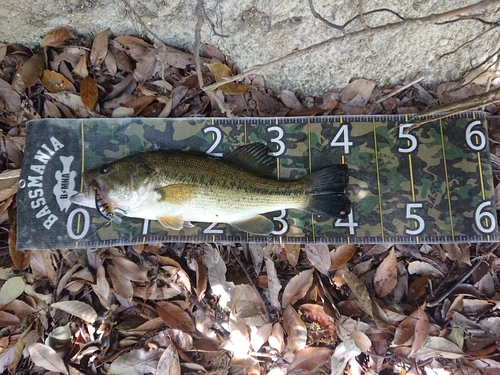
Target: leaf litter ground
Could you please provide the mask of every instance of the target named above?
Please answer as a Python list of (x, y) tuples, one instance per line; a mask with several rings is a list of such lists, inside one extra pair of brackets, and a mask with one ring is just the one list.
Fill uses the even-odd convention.
[[(223, 85), (210, 96), (201, 90), (192, 54), (132, 36), (110, 37), (108, 29), (92, 40), (83, 40), (64, 28), (48, 33), (37, 52), (20, 45), (0, 45), (0, 126), (1, 130), (0, 219), (1, 230), (0, 269), (0, 371), (19, 374), (358, 374), (362, 373), (437, 374), (497, 374), (500, 369), (500, 283), (497, 275), (500, 268), (498, 244), (371, 245), (357, 246), (242, 244), (149, 244), (142, 246), (78, 250), (15, 251), (17, 181), (23, 154), (25, 123), (29, 119), (88, 117), (140, 117), (241, 116), (301, 116), (343, 114), (373, 114), (412, 113), (486, 92), (484, 87), (468, 78), (464, 82), (447, 82), (429, 91), (417, 83), (398, 91), (398, 87), (378, 88), (373, 82), (357, 78), (339, 93), (327, 92), (320, 98), (302, 96), (288, 90), (274, 93), (259, 75)], [(234, 72), (224, 56), (215, 46), (205, 45), (201, 68), (201, 82), (205, 85), (220, 81)], [(500, 127), (493, 117), (490, 126), (491, 151), (497, 192), (500, 178)], [(495, 116), (499, 108), (490, 104), (485, 110)]]

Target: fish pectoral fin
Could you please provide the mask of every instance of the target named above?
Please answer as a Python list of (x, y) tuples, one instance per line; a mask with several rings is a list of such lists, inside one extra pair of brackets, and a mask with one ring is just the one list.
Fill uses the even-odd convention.
[(159, 192), (162, 201), (175, 204), (182, 204), (187, 202), (194, 198), (200, 189), (196, 185), (188, 184), (172, 184), (155, 189)]
[(183, 226), (188, 228), (192, 228), (195, 226), (189, 221), (184, 221)]
[(157, 219), (161, 225), (168, 229), (181, 230), (184, 226), (184, 221), (182, 215), (177, 215), (173, 216), (164, 216), (160, 217)]
[(261, 215), (258, 215), (254, 217), (246, 220), (228, 223), (231, 225), (243, 231), (256, 235), (268, 235), (274, 230), (274, 226), (273, 222), (269, 219)]

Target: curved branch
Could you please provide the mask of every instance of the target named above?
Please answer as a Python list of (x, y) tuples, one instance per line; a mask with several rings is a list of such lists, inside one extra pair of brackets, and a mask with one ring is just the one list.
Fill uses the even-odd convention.
[(348, 37), (367, 36), (383, 30), (390, 31), (398, 30), (404, 27), (413, 26), (421, 26), (435, 23), (451, 18), (456, 17), (464, 13), (476, 12), (485, 8), (496, 6), (500, 6), (500, 0), (484, 0), (475, 4), (446, 12), (427, 16), (419, 18), (408, 18), (401, 21), (384, 25), (363, 29), (338, 37), (333, 37), (301, 49), (297, 49), (286, 55), (261, 65), (257, 65), (242, 73), (228, 78), (210, 85), (203, 88), (204, 91), (213, 90), (227, 83), (237, 81), (251, 75), (255, 74), (261, 70), (277, 66), (291, 60), (322, 49), (333, 43), (338, 43), (343, 41)]

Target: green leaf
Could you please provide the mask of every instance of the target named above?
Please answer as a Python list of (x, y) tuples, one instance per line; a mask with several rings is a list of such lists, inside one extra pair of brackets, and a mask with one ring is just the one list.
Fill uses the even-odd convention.
[(0, 290), (0, 307), (14, 300), (21, 295), (24, 291), (26, 285), (22, 277), (12, 277), (6, 281)]

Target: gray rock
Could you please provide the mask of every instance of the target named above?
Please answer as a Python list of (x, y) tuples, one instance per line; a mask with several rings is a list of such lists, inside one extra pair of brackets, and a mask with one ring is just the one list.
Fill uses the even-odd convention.
[[(364, 78), (376, 81), (379, 86), (408, 82), (421, 73), (426, 77), (422, 84), (433, 84), (462, 77), (466, 70), (492, 53), (497, 42), (498, 32), (490, 32), (446, 56), (442, 55), (454, 50), (490, 27), (472, 20), (441, 25), (429, 24), (382, 31), (369, 35), (351, 36), (328, 44), (310, 53), (261, 72), (268, 86), (276, 90), (286, 89), (316, 96), (330, 90), (337, 91), (354, 78)], [(271, 0), (205, 0), (206, 20), (202, 29), (202, 42), (217, 45), (240, 71), (274, 60), (291, 52), (342, 34), (314, 17), (309, 9), (308, 0), (283, 1)], [(0, 0), (0, 42), (21, 43), (34, 47), (52, 29), (64, 26), (82, 36), (93, 37), (109, 26), (113, 35), (135, 35), (152, 37), (140, 24), (121, 0)], [(196, 0), (132, 0), (132, 5), (144, 21), (165, 43), (193, 51)], [(372, 0), (364, 2), (365, 11), (381, 8), (388, 8), (407, 18), (414, 18), (442, 12), (472, 4), (478, 0), (412, 0), (403, 2), (398, 0)], [(357, 2), (350, 0), (315, 0), (314, 5), (317, 12), (330, 22), (341, 24), (358, 14)], [(399, 21), (395, 15), (385, 12), (365, 16), (369, 27)], [(360, 30), (361, 26), (357, 20), (348, 26), (348, 31)], [(484, 13), (492, 20), (499, 11), (491, 8)]]

